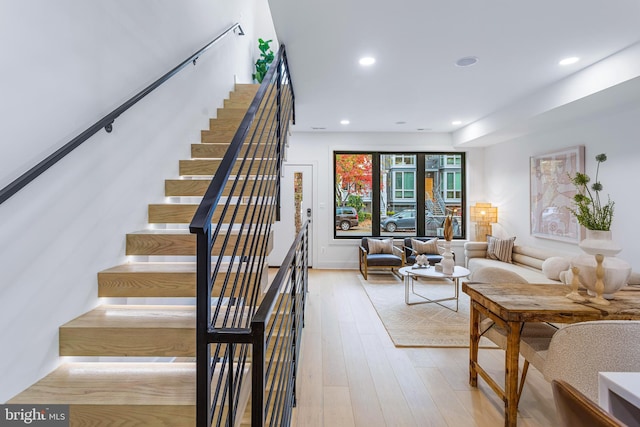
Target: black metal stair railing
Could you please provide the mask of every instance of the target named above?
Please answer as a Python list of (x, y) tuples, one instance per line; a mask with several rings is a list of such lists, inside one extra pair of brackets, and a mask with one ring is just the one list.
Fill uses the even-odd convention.
[(289, 426), (291, 421), (292, 410), (296, 402), (296, 383), (301, 337), (304, 324), (304, 312), (308, 281), (308, 233), (309, 221), (302, 228), (279, 269), (264, 299), (252, 321), (253, 351), (252, 366), (265, 368), (252, 370), (252, 403), (251, 426)]
[[(262, 299), (261, 279), (266, 276), (266, 259), (273, 244), (271, 225), (279, 216), (279, 187), (283, 155), (289, 123), (294, 119), (294, 94), (290, 79), (285, 48), (281, 46), (207, 190), (190, 225), (190, 232), (197, 235), (197, 380), (196, 420), (198, 426), (223, 425), (234, 426), (239, 424), (242, 398), (252, 388), (252, 410), (261, 412), (263, 421), (252, 425), (263, 425), (265, 413), (276, 410), (280, 421), (282, 415), (288, 413), (293, 400), (278, 391), (275, 396), (267, 399), (270, 406), (277, 403), (278, 407), (254, 407), (266, 390), (252, 387), (248, 371), (264, 376), (265, 363), (254, 360), (267, 341), (258, 344), (255, 339), (261, 335), (253, 329), (261, 325), (252, 323)], [(302, 304), (281, 306), (265, 298), (264, 303), (278, 306), (276, 327), (264, 325), (265, 331), (280, 337), (288, 336), (290, 328), (299, 326), (296, 317), (302, 308)], [(288, 362), (293, 347), (269, 359), (276, 366)], [(293, 377), (278, 377), (278, 386), (273, 390), (290, 390), (279, 385), (291, 383)], [(212, 224), (213, 213), (217, 210), (221, 213), (217, 224)], [(224, 283), (213, 295), (214, 282)], [(306, 281), (306, 267), (299, 267), (303, 272)], [(269, 295), (280, 291), (269, 291)]]

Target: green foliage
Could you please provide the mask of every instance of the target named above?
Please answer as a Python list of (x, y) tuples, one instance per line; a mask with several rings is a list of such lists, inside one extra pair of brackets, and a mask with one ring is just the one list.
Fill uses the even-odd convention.
[(361, 222), (366, 220), (370, 220), (372, 217), (372, 213), (362, 211), (358, 213), (359, 221)]
[(355, 208), (357, 212), (361, 212), (364, 206), (364, 204), (361, 196), (353, 195), (349, 195), (347, 200), (346, 205), (347, 206)]
[(577, 189), (577, 193), (574, 197), (574, 202), (575, 208), (568, 208), (577, 219), (580, 224), (590, 230), (598, 230), (609, 231), (612, 222), (614, 210), (614, 203), (607, 195), (607, 203), (603, 205), (600, 198), (600, 192), (603, 188), (602, 184), (598, 181), (598, 176), (600, 164), (607, 160), (607, 155), (603, 153), (596, 156), (597, 165), (595, 181), (591, 186), (588, 185), (590, 181), (590, 177), (583, 173), (577, 172), (575, 176), (569, 177)]
[(273, 40), (268, 40), (266, 41), (260, 38), (258, 40), (258, 47), (261, 53), (259, 58), (255, 64), (255, 72), (252, 76), (258, 83), (262, 83), (263, 80), (269, 68), (269, 65), (273, 62), (274, 58), (274, 54), (269, 45)]

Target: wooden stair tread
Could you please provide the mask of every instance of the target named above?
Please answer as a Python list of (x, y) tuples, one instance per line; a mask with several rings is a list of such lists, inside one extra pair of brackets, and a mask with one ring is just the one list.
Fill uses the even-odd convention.
[[(175, 229), (171, 230), (165, 229), (159, 229), (155, 230), (143, 230), (126, 234), (126, 255), (144, 255), (148, 256), (159, 255), (192, 256), (196, 254), (196, 235), (189, 233), (189, 230), (183, 230)], [(247, 254), (253, 250), (250, 245), (255, 244), (256, 235), (253, 231), (243, 230), (241, 237), (237, 229), (223, 231), (229, 235), (229, 239), (223, 255), (232, 255), (236, 241), (240, 238), (239, 251), (245, 250)], [(213, 243), (212, 254), (217, 255), (221, 255), (224, 238), (219, 238)], [(269, 242), (266, 249), (269, 253), (273, 248), (273, 229), (269, 236)], [(256, 238), (261, 239), (266, 237), (263, 231), (261, 236)], [(249, 243), (245, 246), (246, 239), (250, 239)], [(259, 255), (259, 251), (254, 251), (255, 255)]]
[[(112, 267), (98, 273), (98, 297), (196, 297), (196, 262), (148, 262), (146, 263), (129, 263)], [(221, 296), (223, 284), (229, 270), (229, 264), (222, 264), (212, 290), (212, 294)], [(268, 274), (265, 261), (259, 286), (263, 291), (268, 285)], [(233, 271), (227, 275), (230, 281), (235, 281), (238, 272)], [(246, 265), (241, 268), (243, 276), (249, 274), (256, 276), (258, 272), (246, 272)], [(225, 296), (230, 293), (232, 289), (226, 289)], [(248, 280), (255, 281), (257, 277), (252, 277)]]
[[(196, 355), (196, 306), (103, 305), (83, 314), (61, 326), (59, 330), (59, 351), (61, 356), (78, 356), (155, 357), (188, 357)], [(223, 327), (225, 307), (216, 321), (216, 327)], [(246, 322), (247, 311), (242, 312), (242, 318), (238, 320), (243, 328)]]
[[(182, 176), (213, 176), (217, 171), (221, 164), (222, 160), (218, 159), (193, 159), (189, 160), (179, 160), (179, 174)], [(275, 159), (258, 159), (249, 164), (242, 165), (242, 162), (235, 162), (232, 168), (231, 174), (248, 174), (252, 175), (259, 172), (262, 174), (266, 172), (274, 171)]]
[[(178, 196), (189, 197), (202, 197), (208, 188), (211, 181), (210, 179), (196, 178), (194, 179), (171, 179), (165, 180), (165, 196), (170, 197)], [(275, 177), (266, 177), (258, 179), (254, 176), (244, 177), (254, 185), (258, 185), (263, 181), (275, 180)], [(223, 196), (230, 196), (232, 187), (231, 183), (227, 183), (223, 191)], [(273, 192), (274, 185), (270, 185)]]
[[(100, 362), (98, 363), (74, 363), (64, 364), (30, 387), (7, 402), (11, 404), (55, 404), (70, 405), (69, 422), (71, 426), (88, 426), (105, 427), (117, 425), (160, 425), (176, 427), (191, 427), (195, 425), (196, 401), (196, 363), (110, 363)], [(243, 414), (248, 404), (251, 388), (250, 365), (248, 362), (243, 369), (243, 379), (238, 398), (238, 408)], [(226, 373), (221, 370), (220, 365), (215, 365), (213, 375), (213, 382), (226, 377)], [(227, 411), (226, 402), (218, 400), (215, 404), (225, 415)], [(234, 427), (241, 425), (239, 419)]]
[[(191, 155), (192, 159), (222, 159), (226, 153), (231, 143), (200, 143), (191, 145)], [(265, 155), (271, 153), (265, 153), (264, 148), (264, 144), (257, 144), (257, 146), (249, 147), (245, 144), (240, 149), (239, 157), (245, 157), (248, 151), (252, 155), (254, 154), (259, 157), (264, 157)]]
[(195, 375), (196, 369), (194, 363), (146, 363), (124, 362), (113, 363), (99, 362), (85, 362), (64, 364), (30, 387), (10, 400), (8, 403), (22, 404), (26, 403), (71, 404), (111, 405), (195, 405)]
[[(63, 325), (61, 328), (102, 328), (155, 329), (165, 330), (170, 329), (178, 329), (195, 330), (196, 322), (195, 306), (191, 305), (116, 305), (108, 304), (99, 306), (88, 312), (79, 316)], [(222, 326), (222, 318), (215, 323), (217, 327)]]
[[(150, 204), (148, 208), (148, 223), (188, 224), (190, 224), (199, 205), (194, 204), (172, 203), (166, 203), (164, 204)], [(235, 211), (236, 218), (242, 218), (247, 209), (247, 204), (244, 197), (240, 203), (234, 203), (225, 214), (223, 223), (229, 223), (232, 219)], [(224, 205), (219, 205), (214, 211), (212, 218), (212, 223), (216, 223), (221, 222)]]
[[(180, 274), (190, 274), (196, 272), (196, 262), (132, 262), (111, 267), (101, 271), (99, 274), (127, 274), (164, 273), (169, 274), (173, 273)], [(229, 263), (221, 263), (219, 270), (221, 273), (225, 273), (229, 271)], [(212, 263), (212, 268), (215, 266)]]

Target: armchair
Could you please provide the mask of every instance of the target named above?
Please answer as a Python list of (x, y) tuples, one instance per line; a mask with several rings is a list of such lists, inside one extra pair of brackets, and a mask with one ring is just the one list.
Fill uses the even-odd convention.
[(368, 277), (368, 273), (371, 268), (380, 269), (390, 269), (392, 273), (399, 277), (399, 273), (394, 269), (403, 267), (405, 263), (404, 252), (393, 244), (393, 239), (368, 238), (366, 237), (361, 240), (359, 248), (359, 263), (360, 271), (366, 280)]

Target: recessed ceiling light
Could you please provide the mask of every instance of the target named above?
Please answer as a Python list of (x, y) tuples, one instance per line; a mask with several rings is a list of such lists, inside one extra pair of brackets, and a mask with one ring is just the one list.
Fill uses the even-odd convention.
[(374, 64), (375, 62), (375, 58), (371, 57), (364, 57), (359, 60), (359, 64), (363, 66), (370, 66)]
[(397, 125), (402, 125), (406, 124), (406, 121), (398, 121), (394, 123)]
[(430, 131), (433, 129), (429, 128), (418, 128), (415, 130), (420, 131)]
[(458, 125), (462, 124), (462, 121), (458, 120), (454, 120), (456, 121), (452, 121), (451, 124), (454, 125)]
[(579, 61), (580, 58), (576, 57), (570, 57), (563, 59), (560, 62), (559, 60), (559, 65), (564, 66), (573, 64)]
[(474, 56), (468, 56), (458, 59), (455, 63), (455, 65), (459, 67), (466, 67), (474, 65), (478, 62), (478, 58)]
[(351, 124), (350, 123), (350, 121), (345, 119), (346, 120), (342, 120), (341, 119), (340, 124), (345, 125)]

